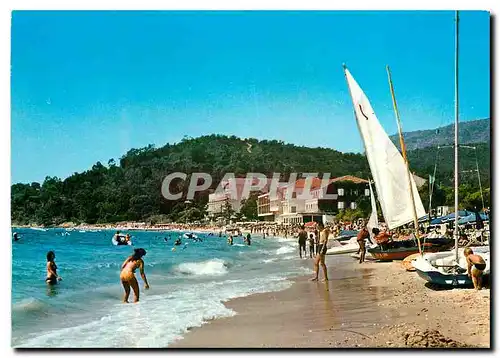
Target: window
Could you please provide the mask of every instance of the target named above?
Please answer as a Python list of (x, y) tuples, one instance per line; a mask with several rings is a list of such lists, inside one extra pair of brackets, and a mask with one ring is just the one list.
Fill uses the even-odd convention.
[(344, 209), (344, 202), (340, 202), (339, 200), (338, 205), (338, 209)]
[(370, 190), (369, 189), (365, 189), (365, 196), (370, 196)]
[(354, 209), (352, 210), (356, 209), (357, 206), (355, 202), (351, 202), (351, 206), (350, 204), (351, 209)]
[(291, 209), (291, 211), (292, 213), (296, 213), (296, 206), (292, 206)]
[(292, 199), (295, 199), (297, 195), (295, 191), (293, 192), (292, 193)]
[(343, 188), (339, 188), (338, 190), (338, 194), (339, 196), (343, 196), (344, 194), (344, 189)]

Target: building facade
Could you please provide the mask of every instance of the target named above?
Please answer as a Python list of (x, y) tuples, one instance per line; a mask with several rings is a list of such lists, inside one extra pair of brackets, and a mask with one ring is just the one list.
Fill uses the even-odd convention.
[(292, 185), (285, 185), (278, 190), (278, 194), (272, 199), (269, 193), (263, 194), (258, 197), (258, 215), (260, 220), (265, 221), (274, 221), (284, 225), (291, 225), (302, 224), (313, 221), (332, 222), (336, 214), (340, 211), (346, 209), (356, 209), (358, 200), (364, 197), (369, 198), (370, 194), (368, 182), (367, 180), (349, 175), (328, 180), (325, 184), (320, 178), (312, 178), (309, 183), (304, 179), (299, 179)]

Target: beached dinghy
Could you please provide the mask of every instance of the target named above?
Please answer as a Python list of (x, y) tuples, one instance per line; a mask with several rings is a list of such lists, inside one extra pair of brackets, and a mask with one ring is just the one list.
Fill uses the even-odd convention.
[[(472, 281), (467, 274), (467, 263), (463, 254), (464, 248), (459, 248), (458, 253), (459, 259), (457, 263), (455, 250), (443, 252), (425, 254), (413, 260), (412, 265), (420, 277), (431, 283), (443, 286), (469, 286), (473, 285)], [(471, 248), (475, 254), (479, 254), (485, 260), (486, 266), (483, 275), (490, 274), (490, 251), (488, 246), (472, 247)]]
[[(368, 249), (368, 252), (376, 259), (382, 261), (402, 260), (411, 255), (420, 252), (416, 240), (405, 240), (401, 241), (395, 241), (383, 246), (377, 245)], [(421, 245), (422, 251), (429, 252), (437, 252), (447, 250), (449, 250), (455, 242), (451, 239), (440, 237), (438, 238), (432, 238), (424, 239)]]
[(357, 238), (353, 236), (350, 240), (345, 243), (341, 243), (337, 241), (333, 241), (332, 247), (330, 248), (326, 251), (326, 255), (335, 255), (353, 253), (357, 252), (359, 249), (359, 245), (357, 242)]

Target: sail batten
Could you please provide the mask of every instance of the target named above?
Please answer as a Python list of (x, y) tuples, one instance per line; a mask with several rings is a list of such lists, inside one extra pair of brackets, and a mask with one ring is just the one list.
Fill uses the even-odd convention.
[[(357, 124), (365, 146), (365, 150), (384, 218), (390, 230), (414, 221), (413, 204), (407, 181), (407, 167), (401, 154), (384, 130), (378, 120), (368, 99), (347, 68), (344, 68), (353, 103)], [(414, 179), (410, 177), (416, 211), (418, 219), (426, 215)]]

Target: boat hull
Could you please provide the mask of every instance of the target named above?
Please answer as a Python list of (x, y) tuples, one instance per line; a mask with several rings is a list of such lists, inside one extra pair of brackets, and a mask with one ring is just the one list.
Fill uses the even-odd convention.
[(440, 272), (434, 271), (423, 271), (416, 268), (415, 270), (419, 276), (428, 282), (441, 286), (452, 286), (456, 287), (463, 286), (473, 286), (472, 280), (468, 277), (466, 273), (464, 274), (444, 274)]
[(356, 247), (348, 245), (350, 246), (348, 247), (334, 247), (330, 249), (327, 250), (326, 255), (339, 255), (344, 254), (355, 253), (359, 250), (359, 246), (357, 244)]
[[(379, 245), (374, 248), (369, 248), (368, 251), (376, 260), (383, 261), (402, 260), (411, 255), (419, 252), (418, 246), (404, 247), (382, 249)], [(452, 240), (448, 241), (450, 242), (441, 245), (431, 246), (427, 246), (423, 248), (423, 252), (434, 252), (445, 251), (449, 249), (453, 244)]]

